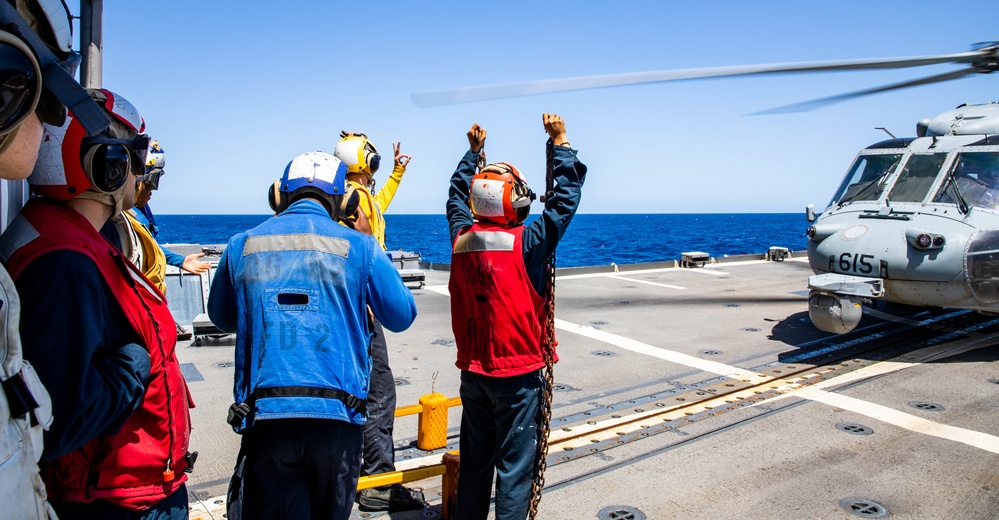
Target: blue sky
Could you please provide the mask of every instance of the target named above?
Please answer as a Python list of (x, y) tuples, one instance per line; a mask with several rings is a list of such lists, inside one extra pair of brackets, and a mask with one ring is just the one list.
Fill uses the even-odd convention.
[(545, 137), (540, 114), (554, 111), (565, 118), (570, 140), (590, 169), (580, 211), (590, 213), (800, 212), (808, 202), (823, 208), (858, 150), (888, 136), (874, 127), (885, 127), (898, 136), (914, 135), (916, 122), (966, 103), (999, 102), (999, 74), (968, 77), (957, 81), (882, 94), (802, 113), (750, 117), (752, 112), (954, 70), (949, 65), (896, 71), (833, 73), (692, 81), (543, 95), (434, 108), (417, 108), (409, 98), (415, 92), (516, 81), (665, 69), (963, 53), (972, 43), (999, 39), (999, 2), (979, 0), (884, 2), (857, 1), (575, 2), (396, 2), (148, 0), (104, 3), (104, 86), (130, 100), (146, 118), (148, 134), (160, 140), (167, 153), (167, 173), (151, 204), (158, 214), (265, 214), (265, 190), (295, 155), (314, 150), (332, 151), (341, 130), (366, 132), (382, 153), (385, 165), (376, 178), (386, 178), (394, 140), (414, 157), (389, 213), (443, 213), (449, 177), (468, 144), (464, 134), (474, 122), (488, 129), (487, 157), (517, 165), (536, 189), (543, 186)]

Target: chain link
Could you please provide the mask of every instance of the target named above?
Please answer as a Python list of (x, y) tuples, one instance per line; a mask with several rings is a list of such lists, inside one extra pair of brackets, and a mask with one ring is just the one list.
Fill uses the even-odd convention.
[(555, 310), (555, 255), (553, 254), (546, 268), (548, 281), (547, 301), (546, 336), (542, 350), (543, 358), (545, 362), (544, 375), (545, 382), (542, 394), (542, 406), (543, 418), (539, 428), (539, 444), (532, 489), (532, 494), (528, 519), (535, 519), (545, 483), (544, 474), (547, 466), (548, 444), (552, 405), (554, 356), (555, 346), (554, 322)]
[[(547, 290), (547, 313), (545, 325), (545, 336), (542, 353), (545, 364), (544, 375), (545, 381), (541, 399), (543, 418), (538, 430), (539, 438), (528, 518), (534, 520), (537, 514), (545, 482), (544, 474), (547, 466), (548, 444), (552, 404), (554, 355), (555, 349), (555, 276), (556, 256), (554, 251), (546, 266)], [(553, 144), (550, 138), (546, 144), (547, 174), (546, 196), (552, 190), (553, 174)]]
[(488, 163), (486, 161), (486, 156), (484, 148), (484, 144), (478, 154), (476, 161), (476, 165), (477, 171), (481, 171)]

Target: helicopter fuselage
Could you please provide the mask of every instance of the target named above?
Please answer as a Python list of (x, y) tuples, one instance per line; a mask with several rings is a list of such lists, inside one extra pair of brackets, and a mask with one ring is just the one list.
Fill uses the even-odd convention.
[(809, 309), (812, 322), (822, 330), (837, 333), (849, 332), (861, 321), (863, 300), (880, 300), (912, 305), (967, 309), (999, 313), (999, 111), (999, 104), (962, 106), (931, 120), (922, 120), (916, 129), (923, 137), (894, 139), (875, 144), (860, 152), (830, 204), (809, 229), (808, 258), (815, 275), (809, 278)]

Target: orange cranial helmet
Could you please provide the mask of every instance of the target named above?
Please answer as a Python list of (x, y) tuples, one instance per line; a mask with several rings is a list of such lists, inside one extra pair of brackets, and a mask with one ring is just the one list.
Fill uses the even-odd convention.
[(484, 167), (473, 177), (469, 195), (471, 211), (476, 219), (510, 226), (522, 223), (528, 217), (531, 202), (536, 198), (518, 169), (508, 163), (493, 163)]

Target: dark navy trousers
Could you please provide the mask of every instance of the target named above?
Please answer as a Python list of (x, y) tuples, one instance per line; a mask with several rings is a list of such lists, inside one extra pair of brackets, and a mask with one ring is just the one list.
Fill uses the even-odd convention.
[(462, 370), (460, 392), (462, 400), (462, 414), (460, 436), (460, 464), (454, 518), (465, 520), (487, 519), (494, 472), (496, 477), (495, 492), (495, 520), (519, 520), (527, 518), (539, 438), (539, 425), (542, 418), (540, 394), (544, 387), (543, 373), (539, 370), (521, 376), (494, 378)]
[[(241, 479), (241, 500), (239, 504), (229, 504), (230, 518), (237, 517), (241, 520), (272, 519), (328, 519), (345, 520), (350, 517), (357, 485), (361, 454), (362, 426), (341, 421), (324, 419), (273, 419), (256, 421), (253, 426), (244, 431), (236, 477)], [(241, 514), (234, 514), (233, 506), (241, 506)]]
[(360, 474), (367, 475), (395, 471), (394, 446), (393, 438), (395, 411), (397, 399), (394, 376), (390, 367), (384, 329), (376, 317), (374, 324), (370, 347), (371, 363), (371, 370), (368, 396), (366, 401), (367, 411), (367, 420), (363, 427), (363, 460)]

